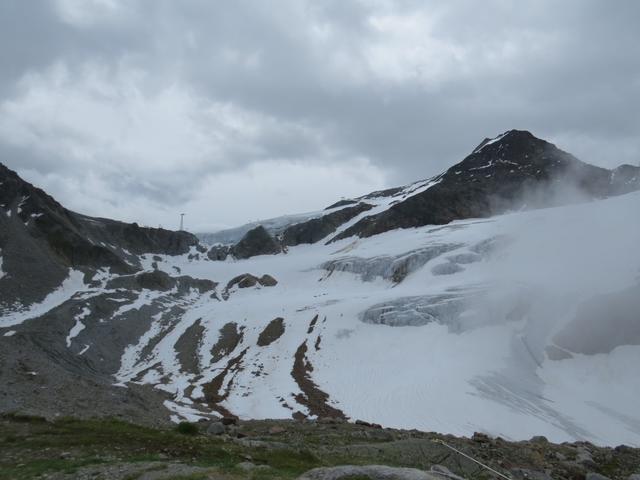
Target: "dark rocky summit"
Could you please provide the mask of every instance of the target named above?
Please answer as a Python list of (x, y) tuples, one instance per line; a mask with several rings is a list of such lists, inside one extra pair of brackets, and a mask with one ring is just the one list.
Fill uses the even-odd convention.
[(511, 130), (492, 140), (486, 139), (465, 159), (434, 179), (437, 184), (394, 205), (384, 212), (364, 218), (333, 239), (335, 240), (352, 236), (367, 237), (397, 228), (410, 228), (430, 224), (436, 225), (449, 223), (454, 220), (495, 215), (510, 210), (545, 207), (621, 194), (640, 188), (640, 167), (624, 165), (613, 170), (609, 170), (584, 163), (550, 143), (537, 138), (527, 131)]

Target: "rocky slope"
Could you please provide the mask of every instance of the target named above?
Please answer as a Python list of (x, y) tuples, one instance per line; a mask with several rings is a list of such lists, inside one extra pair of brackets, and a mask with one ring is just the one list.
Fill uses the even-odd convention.
[[(291, 217), (234, 232), (232, 243), (205, 248), (191, 235), (90, 218), (69, 211), (7, 169), (2, 169), (0, 224), (0, 412), (27, 412), (54, 418), (61, 415), (94, 416), (96, 412), (153, 423), (218, 417), (315, 419), (324, 417), (365, 420), (389, 426), (471, 435), (476, 430), (517, 440), (541, 434), (557, 441), (587, 440), (600, 444), (640, 444), (640, 420), (636, 406), (640, 388), (634, 366), (640, 359), (636, 297), (640, 264), (640, 232), (635, 218), (640, 199), (637, 189), (637, 167), (624, 167), (610, 171), (587, 165), (525, 132), (512, 131), (482, 144), (463, 162), (437, 177), (339, 203), (315, 214)], [(508, 210), (510, 214), (487, 217)]]

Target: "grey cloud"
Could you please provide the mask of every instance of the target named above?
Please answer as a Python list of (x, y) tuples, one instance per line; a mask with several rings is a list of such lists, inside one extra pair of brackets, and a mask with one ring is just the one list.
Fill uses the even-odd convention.
[[(261, 131), (249, 139), (239, 134), (236, 145), (230, 137), (222, 153), (230, 160), (224, 165), (213, 161), (185, 167), (188, 174), (167, 179), (133, 178), (117, 186), (111, 172), (104, 175), (119, 195), (145, 195), (160, 201), (168, 186), (177, 191), (185, 185), (177, 200), (186, 201), (201, 177), (267, 160), (282, 159), (298, 162), (345, 162), (352, 158), (365, 158), (387, 173), (387, 183), (403, 183), (435, 174), (468, 154), (482, 139), (511, 128), (528, 129), (586, 160), (608, 166), (640, 162), (640, 57), (636, 51), (640, 36), (636, 23), (640, 9), (638, 2), (573, 1), (477, 2), (468, 0), (432, 2), (300, 2), (296, 1), (219, 3), (197, 0), (184, 2), (154, 1), (125, 2), (127, 13), (123, 18), (86, 27), (63, 22), (50, 1), (21, 2), (5, 1), (0, 7), (0, 53), (4, 67), (0, 76), (0, 93), (6, 101), (16, 96), (16, 83), (26, 72), (41, 71), (58, 60), (77, 66), (89, 61), (111, 65), (126, 65), (146, 73), (143, 85), (149, 92), (177, 84), (207, 102), (224, 102), (258, 115)], [(394, 68), (371, 64), (370, 49), (374, 46), (393, 48), (391, 62), (418, 46), (427, 49), (425, 57), (406, 60), (406, 76), (399, 79), (385, 78)], [(414, 37), (395, 39), (394, 35), (411, 35), (401, 27), (395, 33), (376, 30), (370, 18), (391, 15), (404, 18), (420, 13)], [(73, 167), (63, 160), (52, 166), (45, 158), (24, 150), (22, 160), (14, 154), (5, 162), (16, 167), (19, 161), (41, 172)]]

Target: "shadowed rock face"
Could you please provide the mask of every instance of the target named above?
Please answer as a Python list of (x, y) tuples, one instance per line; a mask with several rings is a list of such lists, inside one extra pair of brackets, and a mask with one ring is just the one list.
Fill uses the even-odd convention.
[(234, 245), (215, 245), (211, 247), (207, 253), (207, 257), (211, 260), (218, 261), (224, 261), (230, 255), (238, 259), (245, 259), (259, 255), (271, 255), (281, 253), (283, 249), (282, 245), (273, 237), (269, 233), (261, 224), (246, 233), (241, 240)]
[(222, 245), (215, 245), (207, 252), (207, 256), (210, 260), (217, 261), (225, 261), (229, 254), (230, 254), (231, 248), (230, 246)]
[(303, 244), (314, 243), (326, 237), (335, 231), (338, 227), (361, 213), (371, 209), (373, 206), (365, 203), (360, 203), (354, 206), (341, 209), (341, 210), (288, 227), (282, 234), (282, 240), (285, 245), (292, 246)]
[(284, 318), (279, 317), (272, 320), (264, 329), (260, 334), (257, 341), (257, 346), (267, 346), (269, 345), (281, 337), (285, 333)]
[(272, 287), (278, 284), (276, 279), (267, 274), (260, 277), (259, 278), (249, 273), (245, 273), (237, 276), (230, 280), (222, 293), (222, 296), (224, 300), (228, 299), (235, 287), (243, 289), (244, 288), (249, 288), (258, 286), (267, 287)]
[(244, 259), (259, 255), (270, 255), (277, 254), (282, 252), (282, 246), (268, 233), (264, 227), (261, 225), (249, 231), (230, 251), (237, 259)]
[(530, 132), (511, 130), (495, 141), (486, 140), (461, 162), (445, 172), (436, 185), (397, 204), (382, 213), (364, 218), (338, 236), (334, 240), (354, 236), (367, 237), (397, 228), (408, 228), (432, 224), (436, 225), (449, 223), (453, 220), (488, 216), (504, 212), (511, 209), (544, 207), (583, 200), (587, 198), (601, 198), (640, 189), (639, 167), (623, 166), (613, 171), (586, 164), (551, 144), (535, 137)]
[(165, 272), (159, 270), (155, 270), (150, 272), (144, 272), (134, 275), (122, 276), (111, 279), (107, 283), (107, 288), (112, 289), (126, 289), (132, 291), (137, 291), (144, 289), (159, 291), (167, 291), (176, 288), (181, 294), (191, 289), (195, 289), (201, 294), (210, 291), (215, 291), (217, 284), (211, 280), (203, 279), (197, 279), (187, 276), (172, 277)]
[(202, 318), (198, 320), (188, 327), (175, 344), (174, 347), (177, 353), (177, 357), (180, 363), (182, 370), (186, 372), (196, 374), (200, 373), (198, 350), (200, 346), (205, 329), (201, 322)]
[(212, 362), (216, 363), (235, 350), (236, 348), (241, 342), (243, 338), (243, 334), (242, 329), (238, 329), (237, 323), (233, 322), (228, 322), (219, 331), (219, 336), (217, 341), (211, 349), (212, 358)]

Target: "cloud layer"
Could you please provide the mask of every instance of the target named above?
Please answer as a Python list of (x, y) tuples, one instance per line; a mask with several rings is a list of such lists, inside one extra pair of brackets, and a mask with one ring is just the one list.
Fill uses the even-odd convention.
[(476, 2), (471, 0), (432, 2), (362, 2), (281, 0), (274, 2), (151, 1), (85, 0), (33, 1), (7, 0), (0, 5), (0, 161), (37, 183), (72, 209), (91, 214), (175, 228), (179, 212), (187, 212), (190, 230), (208, 230), (284, 213), (319, 209), (339, 198), (430, 176), (461, 160), (481, 140), (511, 128), (528, 129), (586, 161), (605, 166), (640, 162), (640, 57), (635, 50), (640, 41), (638, 2), (571, 1)]

